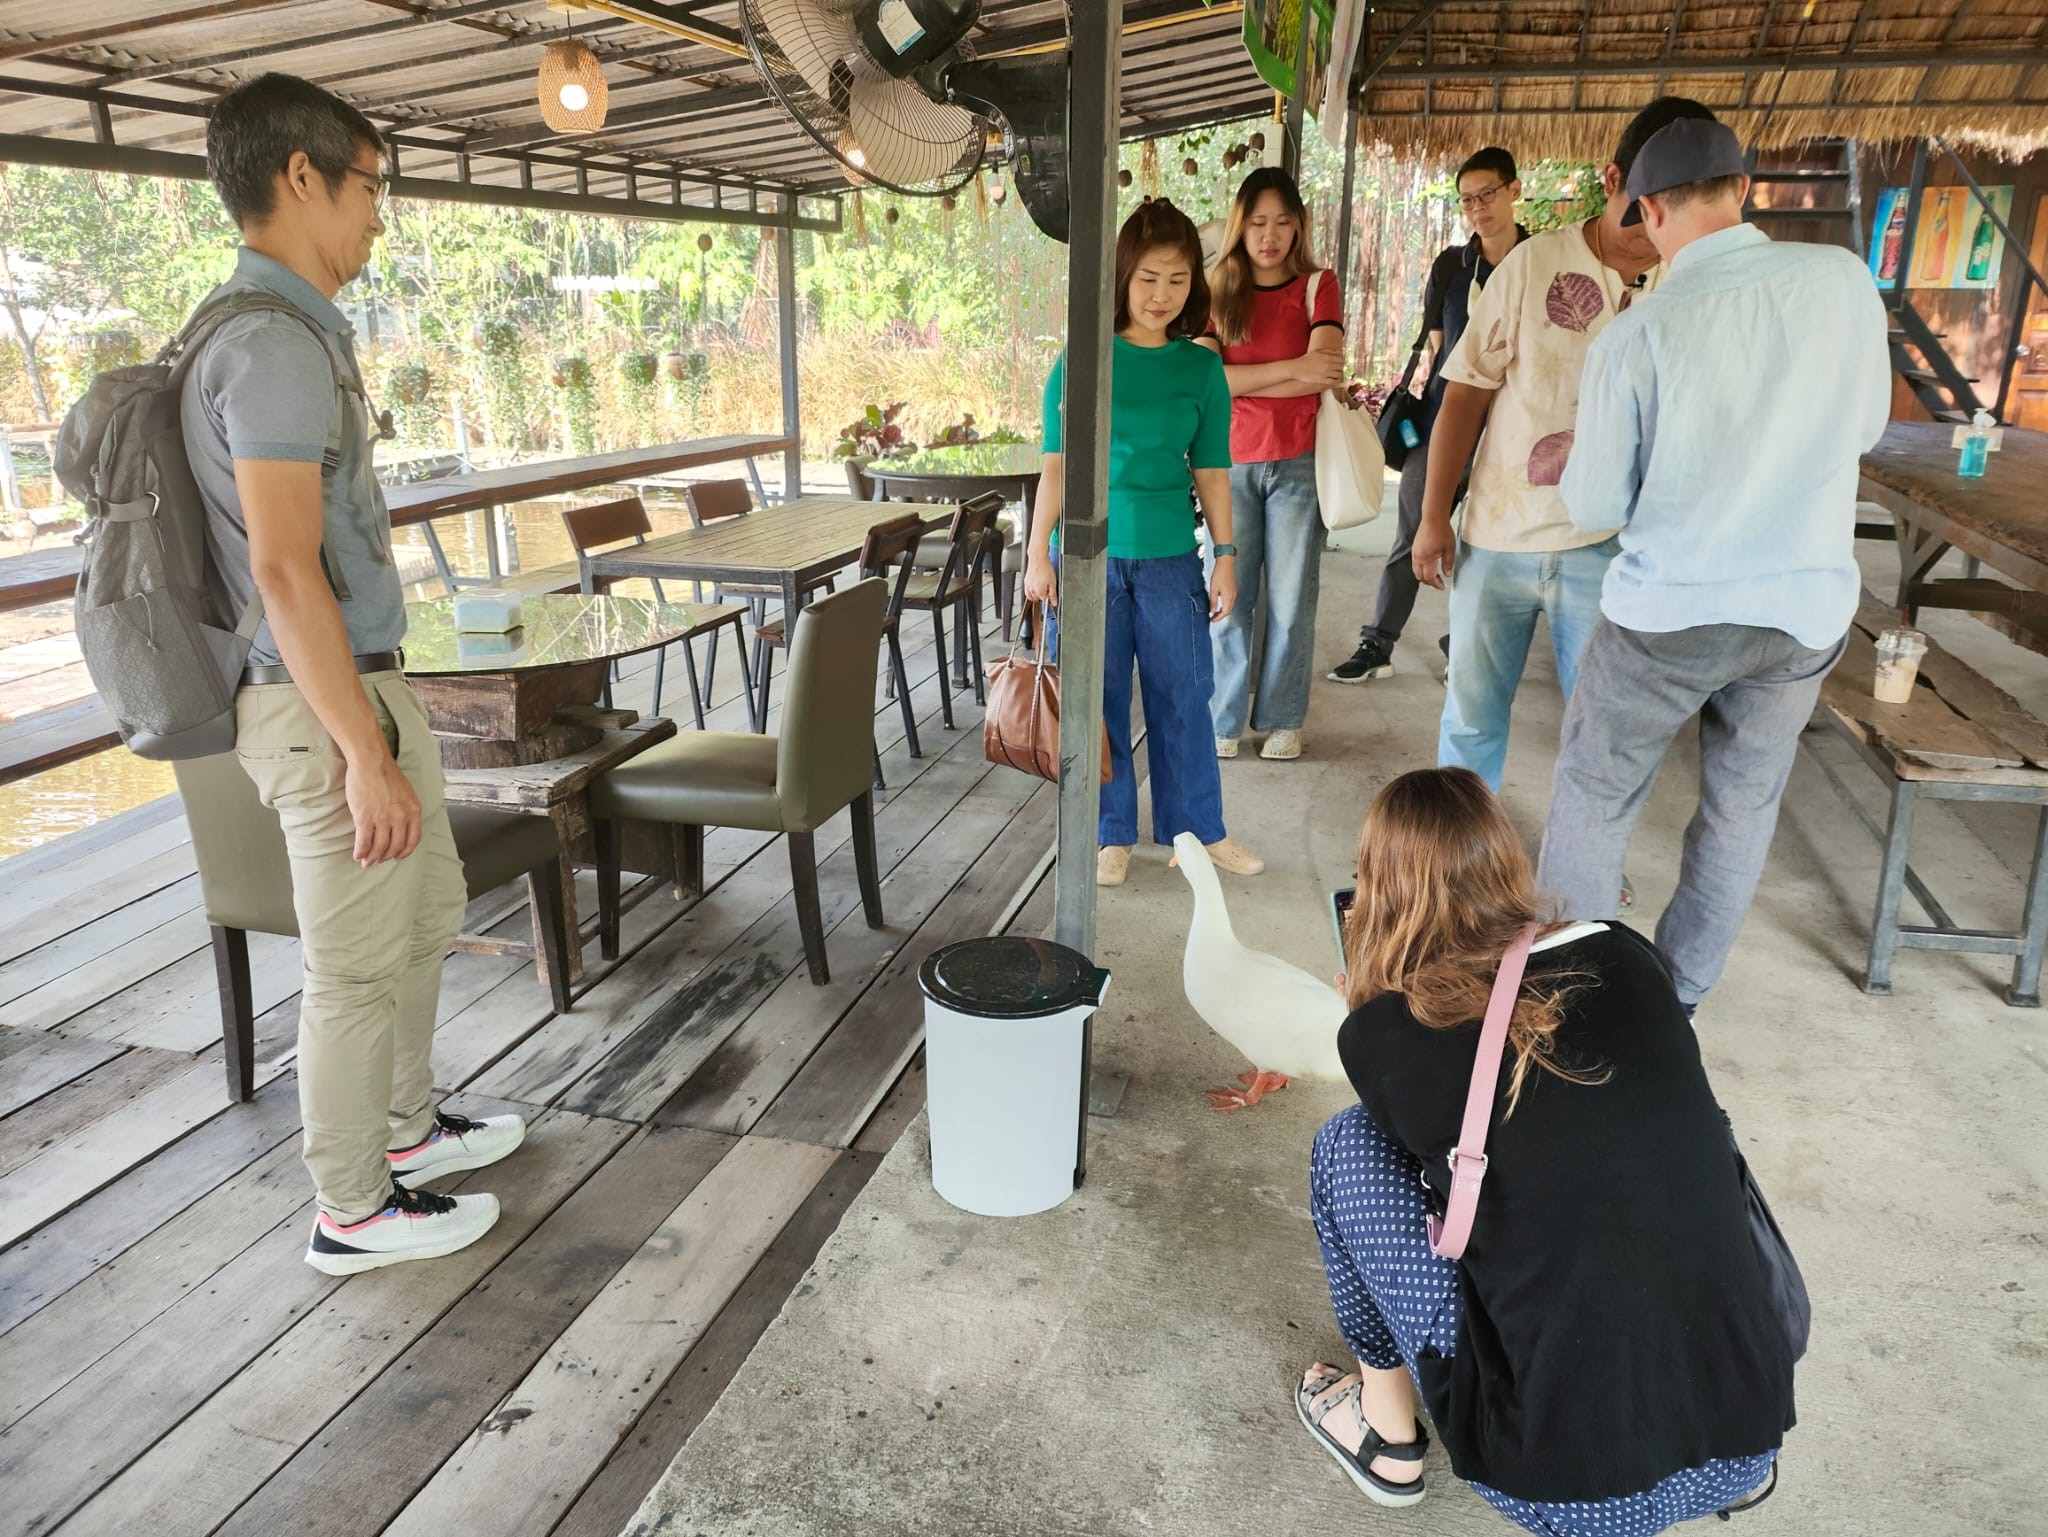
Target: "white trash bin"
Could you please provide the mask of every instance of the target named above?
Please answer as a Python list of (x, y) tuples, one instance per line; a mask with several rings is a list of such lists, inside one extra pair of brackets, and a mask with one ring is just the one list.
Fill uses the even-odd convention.
[(1039, 939), (999, 936), (964, 941), (938, 949), (920, 967), (919, 982), (925, 997), (927, 1097), (934, 1188), (946, 1201), (966, 1211), (989, 1216), (1021, 1216), (1048, 1210), (1072, 1195), (1085, 1173), (1085, 1128), (1091, 1022), (1110, 976), (1070, 948)]

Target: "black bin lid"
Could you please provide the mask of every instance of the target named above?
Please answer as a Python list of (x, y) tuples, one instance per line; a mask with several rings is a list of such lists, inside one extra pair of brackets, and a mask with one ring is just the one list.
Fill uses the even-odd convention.
[(926, 997), (964, 1015), (995, 1019), (1018, 1019), (1044, 1016), (1098, 1002), (1108, 975), (1075, 950), (1047, 940), (1018, 936), (991, 936), (956, 942), (930, 954), (919, 969), (919, 983)]

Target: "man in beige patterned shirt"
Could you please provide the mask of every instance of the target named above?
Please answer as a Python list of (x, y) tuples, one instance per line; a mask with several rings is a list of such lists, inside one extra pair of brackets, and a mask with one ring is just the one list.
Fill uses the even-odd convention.
[[(1611, 533), (1582, 530), (1572, 522), (1558, 488), (1571, 447), (1582, 368), (1593, 341), (1608, 322), (1655, 282), (1656, 252), (1638, 228), (1621, 226), (1628, 166), (1649, 136), (1677, 117), (1712, 115), (1697, 102), (1666, 96), (1633, 118), (1601, 177), (1608, 202), (1601, 217), (1531, 237), (1516, 246), (1475, 301), (1466, 331), (1444, 368), (1445, 395), (1431, 434), (1428, 482), (1413, 557), (1418, 580), (1450, 589), (1450, 669), (1439, 738), (1438, 765), (1469, 767), (1497, 791), (1504, 772), (1511, 710), (1539, 614), (1548, 624), (1561, 688), (1569, 697), (1583, 646), (1599, 621), (1602, 580), (1617, 547)], [(1452, 535), (1451, 508), (1467, 457), (1473, 466), (1459, 533)]]

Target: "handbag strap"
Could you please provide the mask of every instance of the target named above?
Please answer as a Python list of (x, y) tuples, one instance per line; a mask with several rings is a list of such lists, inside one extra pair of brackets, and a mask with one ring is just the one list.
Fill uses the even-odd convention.
[(1480, 1035), (1458, 1140), (1449, 1153), (1452, 1181), (1444, 1220), (1428, 1219), (1431, 1250), (1442, 1259), (1461, 1258), (1473, 1227), (1477, 1201), (1489, 1161), (1485, 1148), (1510, 1023), (1538, 926), (1530, 923), (1510, 943), (1497, 972)]

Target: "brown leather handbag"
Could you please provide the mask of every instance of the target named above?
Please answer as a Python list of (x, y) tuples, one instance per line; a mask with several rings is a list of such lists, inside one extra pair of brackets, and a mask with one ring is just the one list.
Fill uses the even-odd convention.
[[(983, 753), (989, 762), (1009, 766), (1056, 783), (1059, 779), (1060, 701), (1059, 666), (1046, 659), (1043, 614), (1033, 614), (1032, 630), (1035, 640), (1034, 654), (1024, 658), (1014, 644), (1009, 656), (988, 665)], [(1106, 783), (1111, 777), (1110, 745), (1105, 725), (1101, 733), (1101, 780)]]

